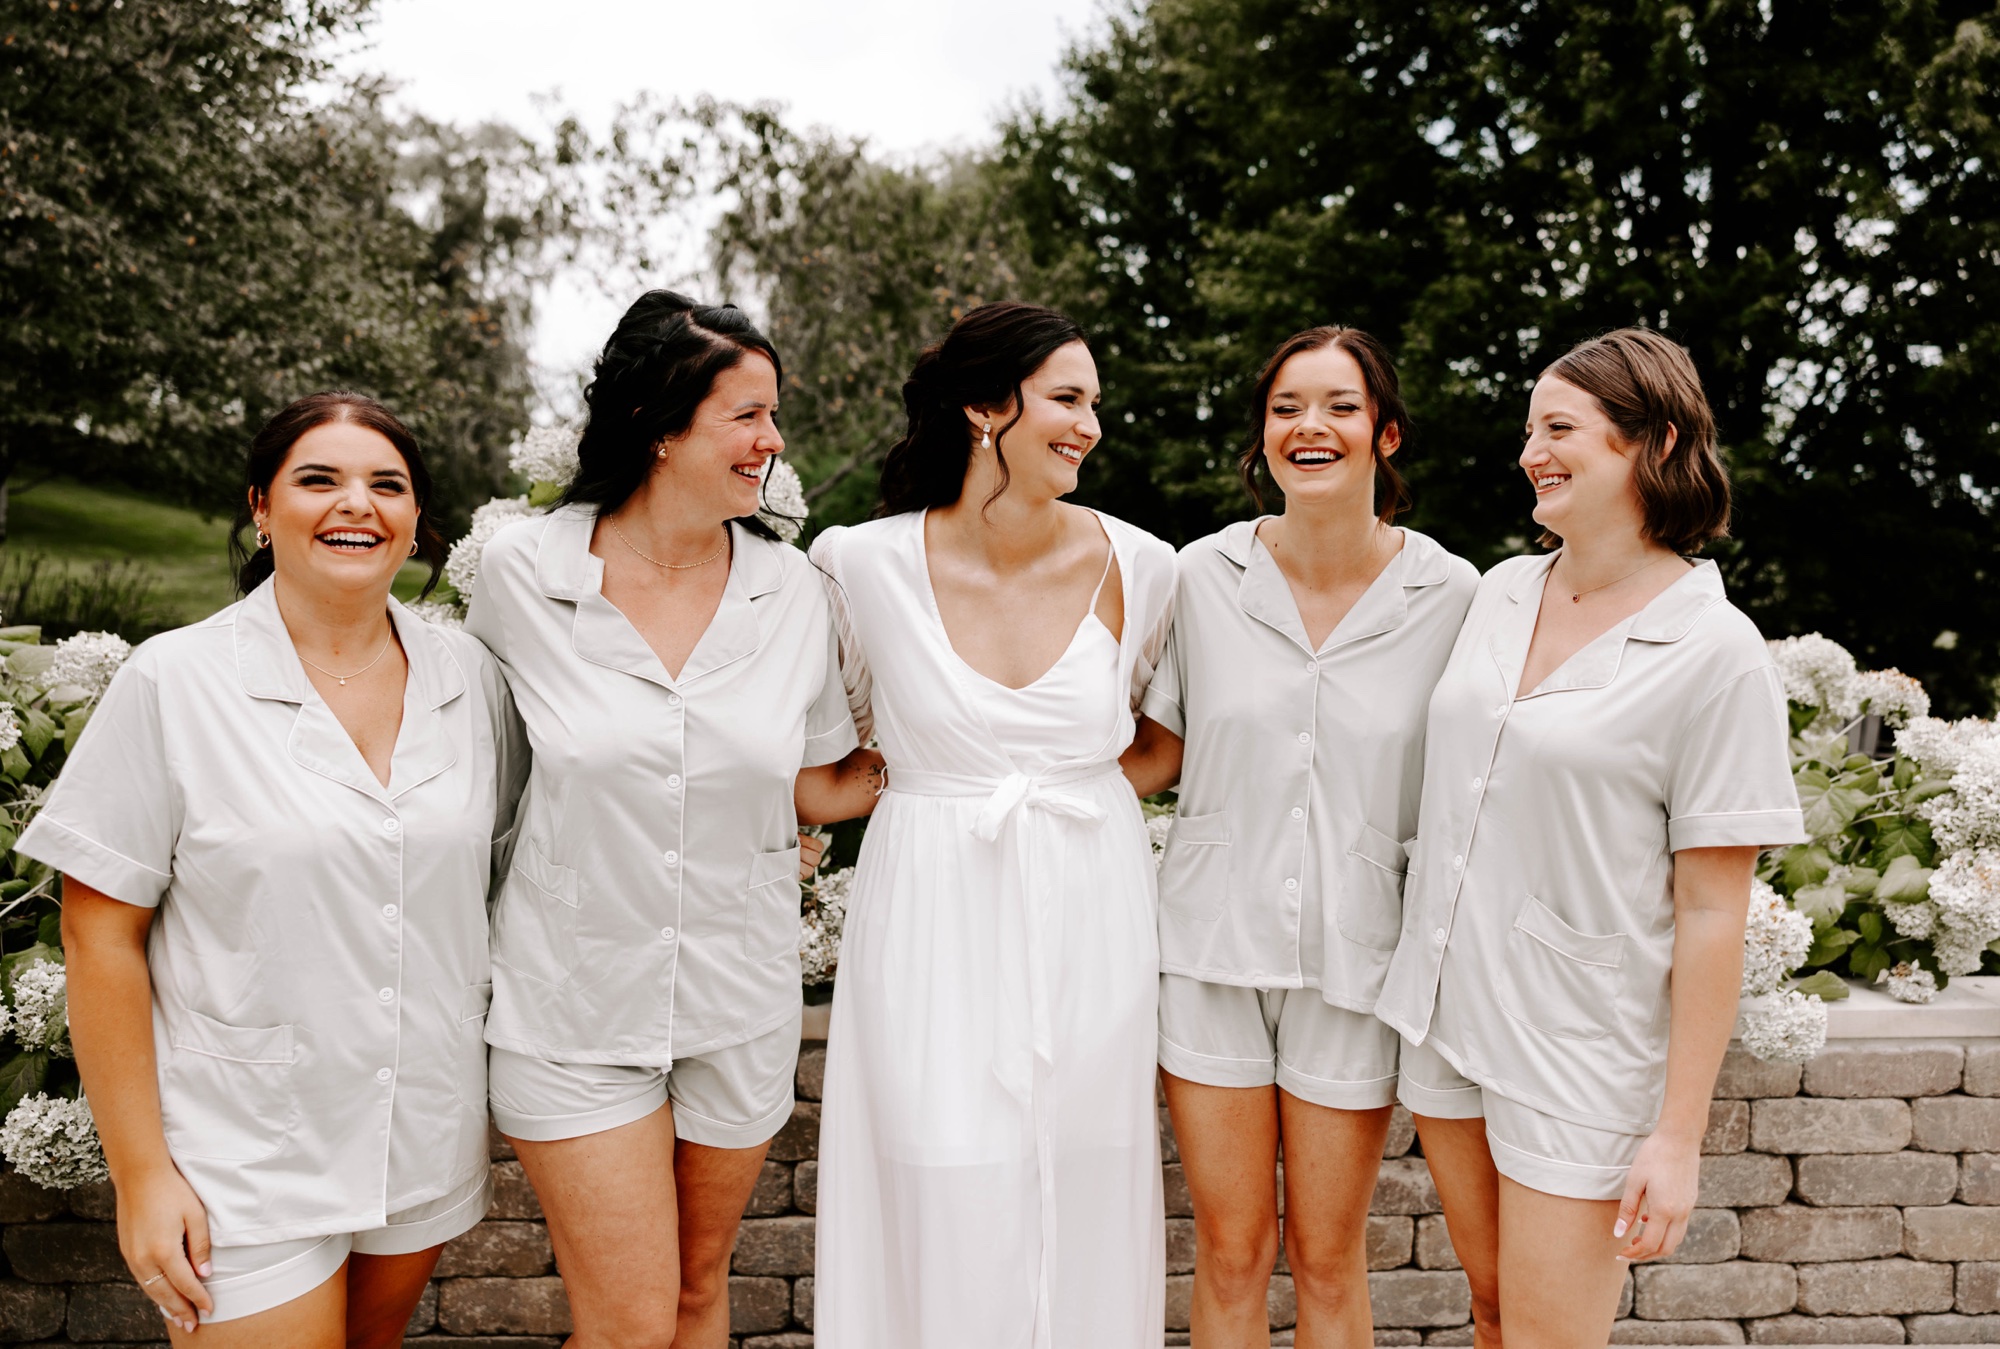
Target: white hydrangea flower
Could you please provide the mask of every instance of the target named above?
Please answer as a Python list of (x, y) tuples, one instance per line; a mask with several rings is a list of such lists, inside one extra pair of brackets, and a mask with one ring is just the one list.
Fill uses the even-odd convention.
[(21, 1174), (44, 1188), (68, 1190), (110, 1178), (90, 1107), (84, 1098), (71, 1099), (38, 1093), (18, 1102), (0, 1126), (0, 1153)]
[(0, 1002), (0, 1039), (4, 1037), (13, 1026), (13, 1010)]
[(579, 468), (578, 449), (581, 433), (569, 428), (533, 427), (509, 452), (509, 468), (533, 484), (547, 484), (565, 487), (574, 479)]
[(16, 747), (22, 738), (23, 728), (16, 714), (16, 710), (11, 702), (0, 701), (0, 753)]
[(1943, 860), (1930, 880), (1930, 901), (1938, 908), (1938, 928), (1932, 935), (1933, 949), (1941, 969), (1950, 976), (1977, 972), (1986, 946), (2000, 936), (2000, 848), (1954, 853)]
[(1147, 835), (1156, 867), (1163, 859), (1167, 842), (1176, 814), (1171, 811), (1161, 813), (1150, 815), (1145, 820)]
[(1867, 712), (1880, 716), (1886, 725), (1899, 728), (1909, 724), (1913, 719), (1927, 717), (1930, 707), (1929, 695), (1919, 681), (1890, 668), (1859, 673), (1853, 685), (1860, 701)]
[(1949, 722), (1926, 716), (1913, 718), (1909, 725), (1897, 731), (1895, 749), (1931, 777), (1948, 778), (1955, 772), (1965, 754), (1979, 744), (2000, 742), (2000, 724), (1972, 718)]
[(418, 600), (405, 605), (407, 611), (424, 621), (452, 628), (463, 628), (465, 613), (457, 606), (429, 600)]
[(1976, 739), (1962, 749), (1950, 779), (1951, 791), (1920, 804), (1918, 813), (1931, 824), (1935, 840), (1941, 853), (2000, 848), (2000, 738)]
[(1888, 993), (1899, 1000), (1909, 1003), (1924, 1004), (1933, 1000), (1938, 990), (1935, 976), (1929, 971), (1909, 962), (1903, 962), (1884, 972), (1883, 978)]
[(1792, 990), (1782, 990), (1765, 996), (1744, 1011), (1741, 1039), (1745, 1049), (1759, 1059), (1772, 1062), (1806, 1063), (1824, 1047), (1827, 1029), (1826, 1007), (1819, 998)]
[(796, 541), (809, 514), (802, 483), (796, 471), (781, 459), (774, 457), (768, 460), (762, 490), (763, 505), (756, 513), (757, 517), (787, 542)]
[(800, 945), (803, 984), (822, 985), (833, 981), (837, 968), (840, 943), (854, 876), (854, 868), (848, 867), (816, 878), (813, 888), (814, 902), (802, 917)]
[(132, 647), (122, 638), (110, 632), (84, 632), (57, 642), (50, 664), (40, 680), (46, 688), (67, 687), (81, 688), (92, 697), (101, 694), (131, 653)]
[(1928, 899), (1913, 903), (1891, 903), (1882, 906), (1886, 917), (1898, 936), (1918, 940), (1928, 939), (1936, 929), (1938, 918), (1938, 906)]
[(1845, 723), (1858, 714), (1860, 697), (1856, 682), (1858, 672), (1854, 658), (1844, 647), (1816, 633), (1769, 642), (1772, 657), (1781, 675), (1788, 700), (1819, 709)]
[(527, 496), (494, 499), (474, 510), (469, 532), (452, 546), (444, 570), (445, 579), (457, 593), (462, 602), (469, 604), (485, 546), (502, 527), (517, 520), (541, 515), (545, 511), (529, 504)]
[(58, 963), (38, 957), (13, 976), (15, 1036), (28, 1049), (44, 1049), (59, 1058), (71, 1057), (66, 1014), (66, 968)]
[(1760, 880), (1753, 880), (1748, 920), (1741, 993), (1752, 996), (1772, 993), (1802, 964), (1813, 942), (1812, 920), (1791, 908), (1771, 886)]

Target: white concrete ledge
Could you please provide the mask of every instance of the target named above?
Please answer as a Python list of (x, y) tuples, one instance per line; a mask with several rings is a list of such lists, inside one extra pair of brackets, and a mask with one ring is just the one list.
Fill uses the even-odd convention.
[(1849, 981), (1851, 992), (1849, 998), (1828, 1003), (1828, 1041), (1854, 1039), (1955, 1039), (2000, 1037), (2000, 976), (1963, 976), (1956, 978), (1928, 1004), (1901, 1003), (1880, 988)]
[(827, 1040), (830, 1023), (831, 1002), (804, 1005), (801, 1035), (801, 1040)]

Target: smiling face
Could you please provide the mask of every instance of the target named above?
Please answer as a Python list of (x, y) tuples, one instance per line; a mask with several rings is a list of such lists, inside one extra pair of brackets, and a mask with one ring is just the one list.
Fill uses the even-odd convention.
[(1532, 517), (1550, 532), (1566, 540), (1621, 531), (1642, 532), (1643, 510), (1635, 482), (1633, 453), (1618, 436), (1613, 423), (1596, 398), (1553, 375), (1543, 375), (1533, 390), (1525, 444), (1518, 460), (1537, 498)]
[(250, 494), (256, 526), (271, 537), (275, 570), (290, 584), (327, 587), (345, 593), (380, 591), (385, 597), (397, 571), (411, 555), (419, 511), (408, 466), (395, 445), (379, 432), (354, 422), (336, 421), (319, 425), (301, 435), (286, 455), (266, 492)]
[(986, 425), (991, 424), (997, 448), (1004, 453), (1009, 475), (1009, 489), (1045, 500), (1063, 496), (1077, 489), (1079, 466), (1102, 436), (1097, 414), (1100, 392), (1094, 361), (1087, 344), (1075, 340), (1057, 349), (1022, 384), (1020, 420), (1010, 427), (1006, 424), (1013, 419), (1012, 403), (997, 409), (966, 408), (972, 427), (974, 462), (994, 451), (976, 448)]
[(769, 461), (786, 448), (775, 422), (778, 400), (777, 376), (771, 361), (753, 350), (717, 376), (708, 394), (697, 407), (687, 432), (664, 443), (665, 454), (654, 470), (660, 485), (678, 500), (721, 522), (753, 514), (761, 504), (761, 481)]
[[(1277, 371), (1265, 409), (1263, 452), (1268, 469), (1289, 504), (1358, 501), (1362, 510), (1372, 512), (1375, 476), (1375, 425), (1377, 413), (1368, 397), (1362, 368), (1353, 355), (1336, 343), (1292, 355)], [(1401, 437), (1394, 423), (1384, 427), (1379, 447), (1384, 456), (1395, 453)]]

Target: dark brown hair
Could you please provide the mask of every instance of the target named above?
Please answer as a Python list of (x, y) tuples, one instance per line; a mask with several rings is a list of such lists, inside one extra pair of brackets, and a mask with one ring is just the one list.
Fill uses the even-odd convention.
[(1006, 300), (976, 307), (957, 321), (943, 339), (925, 348), (902, 388), (908, 423), (906, 433), (888, 452), (882, 470), (880, 516), (951, 505), (962, 495), (972, 449), (971, 430), (962, 411), (967, 407), (1000, 408), (1012, 400), (1015, 415), (993, 434), (1001, 484), (987, 504), (1006, 488), (1010, 472), (997, 444), (1023, 414), (1022, 386), (1058, 349), (1087, 338), (1080, 325), (1051, 308)]
[(405, 462), (419, 513), (415, 528), (416, 555), (432, 569), (422, 594), (428, 596), (439, 580), (449, 550), (427, 511), (433, 484), (414, 436), (394, 414), (372, 397), (348, 391), (327, 391), (299, 398), (268, 420), (253, 439), (246, 467), (243, 501), (230, 531), (228, 549), (237, 574), (238, 593), (248, 594), (273, 574), (275, 558), (269, 545), (251, 549), (242, 537), (254, 524), (250, 493), (266, 496), (292, 448), (306, 433), (323, 425), (343, 422), (363, 426), (384, 436), (397, 450)]
[[(1634, 481), (1642, 507), (1642, 531), (1648, 540), (1686, 556), (1729, 534), (1731, 497), (1729, 475), (1717, 449), (1715, 419), (1688, 351), (1656, 331), (1636, 327), (1616, 330), (1576, 346), (1542, 372), (1595, 397), (1623, 441), (1635, 452)], [(1560, 546), (1561, 538), (1545, 530), (1539, 541), (1546, 547)], [(1671, 452), (1666, 445), (1670, 428), (1676, 436)]]
[(1373, 421), (1371, 441), (1376, 479), (1377, 517), (1386, 525), (1412, 504), (1408, 485), (1381, 449), (1385, 429), (1394, 426), (1400, 443), (1408, 439), (1410, 424), (1396, 369), (1381, 341), (1364, 331), (1341, 324), (1315, 326), (1286, 338), (1265, 362), (1257, 379), (1250, 408), (1250, 435), (1237, 464), (1242, 481), (1260, 512), (1264, 505), (1264, 487), (1273, 487), (1263, 450), (1269, 401), (1278, 376), (1286, 362), (1297, 355), (1334, 346), (1346, 352), (1359, 365)]

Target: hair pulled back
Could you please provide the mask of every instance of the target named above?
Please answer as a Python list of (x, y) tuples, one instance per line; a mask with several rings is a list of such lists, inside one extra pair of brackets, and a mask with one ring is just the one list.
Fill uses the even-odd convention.
[[(1577, 345), (1543, 371), (1544, 377), (1553, 376), (1597, 399), (1622, 440), (1635, 451), (1634, 482), (1642, 507), (1642, 529), (1647, 539), (1682, 555), (1692, 555), (1711, 542), (1729, 536), (1731, 489), (1728, 471), (1719, 454), (1714, 417), (1691, 357), (1682, 346), (1656, 331), (1634, 327), (1615, 330)], [(1547, 548), (1561, 545), (1560, 537), (1546, 530), (1538, 541)], [(1666, 442), (1670, 429), (1676, 437), (1671, 449)]]
[(1250, 436), (1239, 458), (1239, 475), (1260, 512), (1264, 504), (1263, 488), (1274, 487), (1264, 452), (1264, 438), (1272, 390), (1285, 363), (1298, 354), (1334, 347), (1346, 352), (1359, 366), (1373, 421), (1371, 439), (1375, 473), (1377, 516), (1386, 525), (1413, 504), (1408, 486), (1381, 447), (1386, 429), (1395, 427), (1399, 444), (1408, 439), (1411, 423), (1401, 394), (1399, 377), (1384, 345), (1370, 333), (1344, 325), (1332, 324), (1308, 328), (1285, 339), (1265, 362), (1256, 381), (1250, 411)]
[[(657, 463), (660, 444), (686, 434), (699, 407), (721, 375), (753, 351), (769, 359), (781, 388), (784, 370), (776, 349), (737, 306), (704, 306), (672, 290), (648, 290), (626, 310), (595, 363), (592, 381), (583, 392), (589, 415), (578, 446), (579, 471), (561, 496), (561, 504), (590, 504), (606, 515), (618, 509), (640, 488)], [(752, 515), (737, 522), (766, 538), (778, 536)]]
[(438, 582), (449, 551), (427, 509), (434, 485), (414, 436), (386, 406), (364, 394), (338, 390), (317, 393), (298, 399), (270, 418), (253, 438), (245, 470), (243, 501), (230, 530), (228, 549), (240, 594), (248, 594), (272, 575), (275, 569), (273, 549), (267, 545), (254, 548), (244, 542), (244, 533), (254, 527), (253, 497), (265, 498), (296, 442), (313, 429), (333, 423), (348, 423), (372, 429), (390, 442), (404, 459), (418, 511), (415, 529), (416, 556), (431, 568), (422, 595), (427, 597)]
[(1076, 322), (1052, 309), (1020, 302), (1006, 301), (981, 305), (961, 317), (941, 340), (925, 348), (902, 388), (908, 422), (905, 436), (889, 450), (881, 472), (881, 516), (950, 505), (962, 496), (973, 444), (964, 408), (1000, 409), (1012, 402), (1013, 416), (993, 434), (1001, 484), (994, 496), (1005, 490), (1010, 474), (998, 441), (1021, 419), (1023, 384), (1057, 349), (1088, 338)]

